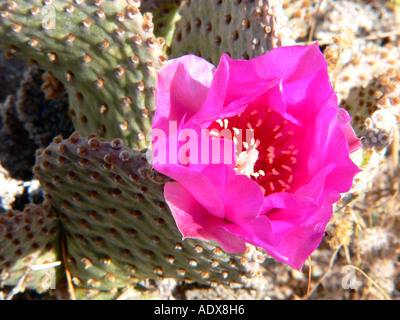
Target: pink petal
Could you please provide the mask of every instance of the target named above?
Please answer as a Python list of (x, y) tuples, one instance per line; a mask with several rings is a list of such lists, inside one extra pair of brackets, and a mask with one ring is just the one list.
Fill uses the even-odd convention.
[(349, 148), (347, 138), (339, 124), (336, 121), (338, 109), (333, 108), (329, 108), (322, 111), (318, 116), (316, 129), (315, 148), (313, 153), (310, 157), (310, 166), (316, 168), (320, 166), (324, 163), (334, 163), (336, 166), (329, 174), (326, 179), (325, 187), (327, 193), (330, 191), (340, 193), (348, 191), (351, 187), (353, 182), (353, 177), (361, 170), (352, 161), (349, 156)]
[[(266, 88), (271, 87), (271, 79), (264, 79), (258, 75), (254, 66), (247, 60), (235, 60), (224, 54), (217, 69), (218, 71), (223, 65), (223, 68), (228, 75), (224, 105), (227, 106), (233, 102), (238, 104), (250, 101), (254, 98), (265, 92)], [(279, 82), (280, 77), (276, 77), (272, 80), (274, 83)], [(237, 86), (238, 82), (241, 86)]]
[[(183, 168), (180, 166), (168, 166), (168, 171), (156, 168), (161, 173), (167, 172), (167, 175), (188, 189), (193, 198), (205, 209), (209, 211), (211, 215), (223, 219), (225, 216), (225, 210), (223, 202), (221, 198), (221, 190), (209, 180), (209, 178), (201, 172), (188, 168)], [(214, 170), (218, 170), (215, 166), (211, 166)], [(221, 174), (225, 174), (223, 170)]]
[(304, 195), (290, 194), (292, 193), (283, 192), (281, 193), (275, 193), (271, 194), (264, 198), (263, 206), (261, 210), (263, 214), (268, 214), (269, 211), (279, 209), (298, 209), (299, 212), (304, 209), (317, 208), (319, 205), (316, 200), (311, 197)]
[(225, 218), (233, 222), (242, 222), (248, 219), (254, 218), (259, 213), (264, 201), (264, 197), (260, 188), (253, 180), (244, 175), (238, 174), (233, 170), (226, 170), (224, 183), (225, 187), (224, 198), (223, 197), (226, 210), (226, 214)]
[(269, 219), (264, 216), (259, 216), (264, 199), (261, 189), (257, 184), (245, 175), (237, 174), (230, 170), (225, 174), (225, 191), (223, 195), (223, 199), (226, 211), (225, 219), (232, 223), (224, 226), (224, 229), (229, 231), (250, 243), (257, 246), (266, 243), (272, 243), (274, 238), (272, 227)]
[[(234, 167), (235, 163), (234, 154), (233, 142), (222, 139), (216, 139), (208, 138), (210, 148), (220, 145), (220, 156), (219, 163), (213, 163), (212, 154), (213, 149), (209, 151), (209, 157), (204, 165), (199, 160), (197, 164), (190, 163), (186, 166), (174, 163), (158, 164), (153, 164), (154, 168), (158, 171), (179, 182), (188, 189), (197, 201), (205, 208), (209, 210), (211, 214), (217, 217), (224, 218), (226, 211), (224, 204), (225, 184), (225, 176), (227, 172), (234, 175)], [(168, 137), (164, 145), (168, 146)], [(212, 142), (217, 142), (217, 145), (212, 145)], [(225, 157), (228, 150), (229, 154)], [(228, 147), (225, 152), (226, 145)], [(255, 186), (259, 189), (256, 183)]]
[(250, 60), (259, 76), (264, 79), (277, 78), (282, 78), (284, 83), (288, 83), (303, 79), (320, 71), (326, 72), (327, 68), (326, 60), (321, 52), (317, 43), (310, 46), (299, 46), (279, 47), (265, 54)]
[(158, 73), (156, 89), (156, 106), (164, 106), (161, 108), (157, 108), (155, 114), (153, 121), (153, 127), (167, 130), (169, 121), (175, 121), (179, 124), (184, 116), (188, 119), (200, 110), (208, 94), (209, 88), (211, 84), (215, 70), (214, 66), (205, 60), (193, 55), (187, 55), (180, 58), (169, 61), (162, 71)]
[(347, 111), (343, 109), (339, 109), (337, 115), (337, 116), (338, 123), (345, 135), (349, 145), (349, 149), (350, 153), (354, 152), (355, 151), (361, 147), (361, 139), (356, 136), (355, 132), (350, 123), (351, 119), (351, 118)]
[[(263, 246), (270, 255), (279, 261), (286, 263), (296, 269), (300, 270), (309, 256), (319, 245), (324, 235), (326, 225), (329, 221), (332, 215), (332, 208), (331, 204), (326, 204), (312, 211), (314, 213), (309, 215), (309, 219), (303, 222), (299, 223), (297, 221), (285, 220), (275, 220), (271, 219), (274, 234), (280, 241), (271, 246), (267, 245)], [(291, 216), (284, 211), (279, 213), (279, 215), (286, 216)]]
[[(258, 76), (250, 62), (246, 60), (232, 60), (229, 56), (223, 55), (213, 79), (208, 96), (202, 108), (192, 120), (206, 127), (213, 121), (224, 118), (228, 118), (242, 112), (247, 106), (251, 102), (261, 96), (267, 91), (277, 86), (279, 92), (280, 78), (263, 79)], [(238, 72), (238, 69), (244, 71), (246, 76), (244, 78), (242, 73)]]
[(257, 246), (263, 247), (268, 246), (274, 243), (274, 235), (270, 220), (265, 216), (256, 216), (242, 221), (239, 223), (228, 223), (221, 227), (223, 227), (227, 231), (234, 235), (235, 235), (244, 240), (248, 243)]
[(168, 182), (164, 188), (164, 195), (170, 209), (179, 229), (183, 236), (183, 239), (188, 238), (192, 238), (210, 241), (215, 240), (220, 245), (222, 249), (229, 253), (238, 253), (246, 250), (245, 242), (241, 239), (224, 230), (223, 226), (227, 223), (222, 219), (217, 218), (214, 216), (209, 214), (192, 196), (182, 185), (176, 182)]

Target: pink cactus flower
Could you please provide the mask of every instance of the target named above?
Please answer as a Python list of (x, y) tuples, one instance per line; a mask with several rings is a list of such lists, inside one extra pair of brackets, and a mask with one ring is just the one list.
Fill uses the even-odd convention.
[(353, 177), (361, 170), (349, 159), (349, 154), (361, 146), (350, 124), (351, 119), (346, 111), (338, 107), (336, 96), (328, 76), (326, 62), (317, 44), (310, 46), (280, 47), (252, 60), (234, 60), (224, 54), (217, 68), (201, 58), (191, 55), (172, 60), (159, 72), (156, 90), (156, 110), (153, 126), (153, 167), (175, 181), (165, 184), (164, 192), (166, 200), (183, 238), (193, 238), (217, 242), (222, 249), (229, 253), (239, 253), (245, 251), (247, 243), (264, 248), (270, 256), (297, 269), (301, 269), (305, 261), (319, 245), (324, 235), (326, 225), (332, 216), (332, 205), (340, 199), (340, 193), (346, 192), (352, 187)]

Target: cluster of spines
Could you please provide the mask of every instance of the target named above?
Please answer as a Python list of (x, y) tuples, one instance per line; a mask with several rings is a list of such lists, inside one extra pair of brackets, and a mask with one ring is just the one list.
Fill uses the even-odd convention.
[(140, 10), (143, 12), (149, 12), (153, 15), (154, 27), (154, 32), (157, 37), (161, 37), (165, 39), (166, 44), (163, 50), (168, 53), (170, 51), (170, 47), (172, 43), (172, 39), (175, 29), (175, 24), (181, 17), (178, 11), (179, 11), (181, 0), (167, 0), (159, 1), (147, 1), (141, 4)]

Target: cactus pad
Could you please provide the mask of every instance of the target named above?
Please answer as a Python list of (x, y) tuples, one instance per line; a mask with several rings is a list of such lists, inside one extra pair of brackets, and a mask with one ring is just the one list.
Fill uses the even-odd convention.
[(69, 94), (70, 104), (69, 113), (73, 120), (75, 129), (85, 135), (95, 131), (102, 137), (109, 139), (119, 137), (132, 147), (142, 147), (146, 145), (144, 138), (151, 125), (151, 121), (154, 110), (154, 88), (156, 72), (168, 59), (162, 54), (163, 39), (155, 38), (150, 14), (141, 14), (138, 8), (140, 2), (123, 0), (109, 1), (93, 1), (69, 0), (49, 1), (33, 0), (28, 2), (23, 0), (0, 3), (0, 47), (7, 51), (8, 56), (15, 56), (19, 58), (36, 60), (44, 70), (50, 71), (60, 81), (64, 84)]
[(39, 292), (43, 292), (55, 287), (59, 273), (55, 266), (60, 264), (58, 253), (59, 249), (58, 243), (59, 235), (58, 221), (48, 205), (27, 205), (23, 211), (8, 211), (0, 216), (0, 280), (2, 284), (15, 286), (23, 279), (21, 289), (26, 288), (34, 289)]
[(163, 196), (163, 185), (169, 178), (156, 173), (147, 162), (145, 153), (123, 147), (120, 138), (107, 143), (93, 136), (85, 138), (75, 133), (68, 139), (62, 140), (58, 138), (38, 156), (34, 171), (47, 193), (46, 197), (60, 217), (67, 236), (68, 267), (71, 272), (76, 287), (99, 290), (114, 290), (134, 284), (146, 279), (176, 278), (184, 281), (215, 285), (221, 283), (233, 285), (244, 282), (247, 278), (255, 275), (254, 262), (240, 255), (229, 255), (211, 243), (189, 239), (182, 240), (182, 236), (178, 230)]
[(171, 57), (177, 57), (190, 53), (203, 57), (215, 65), (219, 62), (222, 53), (226, 53), (235, 59), (249, 59), (265, 53), (278, 46), (283, 45), (286, 40), (282, 32), (282, 19), (285, 19), (282, 8), (281, 0), (244, 1), (218, 0), (205, 1), (201, 0), (182, 1), (180, 12), (182, 18), (177, 22), (171, 49)]

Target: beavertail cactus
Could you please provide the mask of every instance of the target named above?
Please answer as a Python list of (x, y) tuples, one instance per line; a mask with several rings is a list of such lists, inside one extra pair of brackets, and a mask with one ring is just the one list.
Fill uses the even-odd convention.
[[(169, 207), (166, 184), (176, 182), (156, 171), (148, 161), (150, 140), (146, 139), (152, 127), (156, 104), (155, 95), (161, 92), (156, 85), (157, 73), (164, 68), (169, 58), (178, 58), (186, 54), (195, 54), (217, 65), (224, 53), (224, 59), (249, 59), (260, 56), (277, 47), (294, 43), (287, 34), (297, 39), (307, 37), (287, 30), (284, 8), (293, 26), (300, 9), (312, 21), (308, 13), (318, 11), (314, 1), (251, 0), (164, 0), (141, 1), (135, 0), (25, 0), (0, 1), (0, 49), (9, 57), (16, 57), (31, 63), (30, 69), (37, 89), (39, 74), (42, 79), (41, 87), (47, 98), (68, 99), (68, 115), (72, 120), (74, 133), (69, 136), (71, 130), (65, 130), (48, 145), (51, 136), (35, 127), (42, 106), (38, 103), (35, 116), (31, 116), (22, 94), (10, 95), (2, 107), (3, 135), (15, 148), (24, 149), (21, 140), (32, 138), (40, 148), (32, 171), (45, 191), (45, 201), (38, 205), (28, 204), (24, 211), (10, 211), (0, 214), (0, 285), (11, 285), (22, 291), (24, 287), (43, 292), (66, 278), (71, 298), (120, 298), (129, 290), (136, 299), (148, 280), (160, 281), (169, 278), (188, 283), (194, 282), (214, 287), (220, 284), (234, 287), (251, 283), (250, 279), (265, 272), (263, 262), (267, 255), (261, 248), (244, 243), (244, 253), (227, 254), (215, 241), (183, 239)], [(398, 53), (396, 49), (376, 53), (385, 61), (384, 68), (362, 59), (342, 65), (337, 61), (329, 61), (329, 46), (325, 52), (341, 107), (346, 108), (353, 117), (358, 136), (364, 135), (365, 144), (360, 150), (360, 162), (368, 176), (374, 159), (382, 160), (395, 128), (394, 121), (388, 131), (381, 119), (393, 118), (398, 109)], [(208, 87), (201, 83), (207, 76), (197, 72), (199, 82), (173, 88), (178, 97), (173, 102), (180, 106), (184, 100), (186, 107), (202, 103), (199, 99), (192, 99), (184, 90), (196, 90), (205, 93)], [(283, 87), (290, 87), (297, 99), (301, 96), (289, 78), (286, 83), (273, 82), (277, 95)], [(319, 240), (324, 234), (325, 225), (310, 225), (310, 229), (318, 230)], [(254, 166), (251, 159), (238, 158), (245, 168)], [(280, 102), (286, 116), (284, 104), (294, 102), (288, 96)], [(273, 133), (287, 124), (286, 119), (279, 125), (271, 128)], [(290, 213), (297, 220), (300, 211), (295, 206)], [(274, 152), (267, 148), (268, 161), (273, 162)], [(186, 196), (184, 192), (175, 192), (173, 200)], [(365, 79), (361, 78), (364, 67), (371, 71)], [(181, 85), (187, 75), (181, 76), (173, 79)], [(309, 61), (299, 68), (309, 72)], [(366, 188), (354, 186), (353, 190), (363, 192)], [(286, 221), (280, 226), (284, 229), (293, 221)], [(217, 87), (215, 97), (220, 98), (221, 91)], [(249, 104), (253, 103), (254, 95), (249, 95)], [(289, 203), (283, 200), (280, 204), (284, 208)], [(255, 112), (245, 116), (253, 120)], [(216, 122), (222, 127), (224, 123), (222, 118)], [(235, 97), (237, 85), (230, 92)], [(346, 122), (346, 131), (349, 118), (338, 119)], [(28, 166), (30, 170), (33, 159), (31, 155)], [(340, 183), (332, 177), (332, 184)], [(33, 150), (23, 150), (30, 155)], [(163, 114), (167, 120), (171, 114)]]
[(178, 57), (190, 53), (196, 54), (217, 65), (221, 57), (222, 53), (226, 53), (234, 59), (247, 59), (255, 57), (267, 52), (276, 47), (284, 45), (290, 42), (285, 33), (284, 28), (285, 17), (282, 10), (282, 0), (245, 1), (215, 0), (210, 1), (190, 0), (182, 2), (180, 13), (182, 18), (177, 22), (171, 49), (171, 57)]
[(10, 36), (0, 38), (0, 46), (8, 51), (8, 55), (35, 60), (64, 84), (69, 94), (70, 106), (69, 113), (77, 130), (83, 134), (96, 133), (107, 139), (121, 137), (129, 147), (142, 147), (146, 145), (144, 138), (151, 125), (151, 121), (155, 106), (153, 96), (156, 72), (165, 62), (167, 58), (162, 53), (164, 39), (155, 37), (153, 31), (154, 27), (151, 14), (141, 14), (138, 7), (141, 2), (120, 0), (116, 1), (37, 1), (10, 1), (2, 4), (0, 8), (0, 32)]
[(141, 152), (124, 147), (120, 138), (109, 142), (103, 141), (93, 136), (86, 138), (74, 133), (69, 139), (63, 140), (58, 138), (38, 156), (34, 171), (46, 191), (46, 197), (62, 221), (62, 227), (66, 234), (68, 244), (67, 248), (68, 266), (75, 286), (88, 289), (109, 290), (116, 292), (129, 284), (133, 285), (144, 279), (153, 279), (174, 278), (186, 281), (215, 285), (222, 283), (234, 285), (245, 281), (247, 277), (254, 277), (257, 273), (252, 266), (252, 262), (240, 255), (228, 255), (219, 248), (206, 242), (187, 239), (183, 241), (164, 199), (163, 192), (163, 184), (170, 179), (156, 172), (147, 164), (145, 149)]
[(0, 280), (2, 284), (15, 286), (20, 283), (20, 292), (25, 288), (34, 289), (39, 292), (43, 292), (55, 288), (60, 275), (61, 267), (57, 268), (61, 263), (60, 259), (59, 236), (58, 220), (55, 215), (51, 210), (49, 205), (28, 205), (23, 212), (15, 211), (7, 211), (5, 215), (0, 215)]

